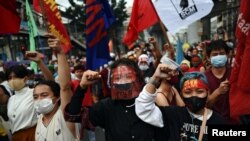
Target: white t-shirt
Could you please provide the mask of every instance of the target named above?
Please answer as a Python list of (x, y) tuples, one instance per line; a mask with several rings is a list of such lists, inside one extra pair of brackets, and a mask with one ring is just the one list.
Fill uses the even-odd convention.
[(10, 128), (13, 134), (14, 133), (22, 129), (26, 129), (34, 126), (37, 122), (37, 115), (34, 108), (33, 93), (33, 89), (31, 89), (27, 87), (25, 87), (19, 91), (15, 91), (15, 95), (11, 96), (9, 99), (7, 109), (8, 107), (8, 115), (10, 123)]
[(36, 129), (35, 138), (36, 141), (78, 141), (74, 137), (70, 130), (68, 128), (62, 112), (60, 108), (59, 108), (51, 120), (48, 126), (44, 126), (43, 121), (42, 122), (43, 115), (39, 116), (39, 117)]

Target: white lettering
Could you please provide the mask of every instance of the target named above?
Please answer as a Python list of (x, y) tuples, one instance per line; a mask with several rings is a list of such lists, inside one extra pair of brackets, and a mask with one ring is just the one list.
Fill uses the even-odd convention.
[(214, 135), (219, 136), (218, 133), (218, 129), (212, 129), (212, 136), (216, 136)]

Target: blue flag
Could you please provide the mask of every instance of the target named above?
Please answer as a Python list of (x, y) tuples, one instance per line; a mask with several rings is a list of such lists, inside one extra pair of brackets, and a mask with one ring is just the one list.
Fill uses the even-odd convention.
[(110, 26), (115, 20), (115, 19), (110, 8), (110, 6), (107, 0), (86, 0), (86, 18), (87, 16), (86, 25), (86, 32), (87, 52), (87, 69), (95, 70), (99, 68), (101, 66), (105, 64), (110, 60), (108, 43), (109, 39), (107, 34), (107, 30)]
[(176, 61), (179, 65), (183, 59), (184, 61), (184, 53), (182, 47), (183, 43), (181, 42), (179, 37), (178, 36), (176, 51)]

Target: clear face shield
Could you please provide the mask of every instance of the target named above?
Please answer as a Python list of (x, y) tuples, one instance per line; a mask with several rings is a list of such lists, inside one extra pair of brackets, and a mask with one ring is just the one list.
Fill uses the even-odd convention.
[(113, 69), (111, 77), (111, 95), (112, 99), (117, 100), (126, 100), (134, 98), (138, 96), (141, 90), (141, 82), (139, 82), (137, 78), (136, 73), (131, 67), (125, 66), (118, 66), (117, 68)]

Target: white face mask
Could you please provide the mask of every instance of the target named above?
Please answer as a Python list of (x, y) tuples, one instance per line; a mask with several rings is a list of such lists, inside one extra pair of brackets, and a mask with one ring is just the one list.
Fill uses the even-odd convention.
[(147, 65), (139, 65), (140, 70), (144, 71), (150, 68), (149, 67), (148, 65)]
[(46, 98), (41, 100), (35, 101), (34, 105), (36, 112), (45, 115), (43, 114), (47, 114), (51, 112), (55, 106), (55, 103), (54, 105), (52, 99), (48, 98)]

